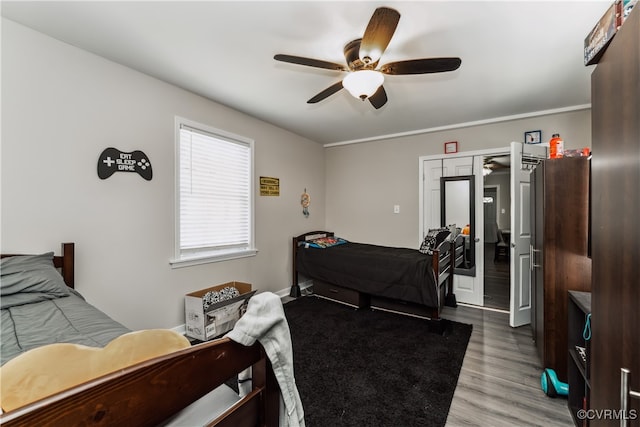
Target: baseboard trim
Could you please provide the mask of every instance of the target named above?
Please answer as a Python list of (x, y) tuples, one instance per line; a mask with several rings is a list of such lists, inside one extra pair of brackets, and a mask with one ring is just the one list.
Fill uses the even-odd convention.
[(489, 307), (476, 305), (466, 303), (462, 303), (458, 302), (458, 305), (466, 307), (478, 309), (487, 311), (491, 311), (496, 312), (509, 314), (510, 312), (509, 310), (496, 308)]
[[(281, 298), (281, 299), (289, 296), (290, 294), (290, 287), (288, 287), (275, 292), (273, 292)], [(311, 280), (306, 280), (306, 281), (299, 283), (300, 290), (303, 291), (313, 286), (313, 281)]]

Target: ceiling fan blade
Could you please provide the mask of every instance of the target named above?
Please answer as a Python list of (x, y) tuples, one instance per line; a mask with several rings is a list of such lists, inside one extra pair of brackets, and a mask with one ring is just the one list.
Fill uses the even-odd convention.
[(397, 75), (420, 74), (446, 72), (456, 70), (461, 64), (461, 58), (450, 57), (452, 58), (432, 58), (418, 59), (394, 62), (382, 65), (379, 70), (382, 73), (390, 75)]
[(359, 55), (365, 64), (377, 62), (385, 51), (394, 33), (400, 18), (400, 13), (394, 9), (381, 7), (375, 10), (367, 26), (361, 42)]
[(306, 102), (312, 104), (323, 100), (337, 92), (343, 88), (342, 81), (338, 81), (338, 82), (327, 88), (316, 95)]
[(309, 58), (302, 57), (290, 55), (280, 54), (276, 54), (274, 57), (275, 60), (284, 62), (313, 67), (333, 70), (342, 71), (348, 71), (348, 69), (343, 65), (331, 62)]
[(368, 98), (370, 102), (373, 106), (374, 108), (378, 109), (385, 105), (388, 99), (387, 98), (386, 92), (383, 86), (380, 86), (376, 92), (371, 96)]

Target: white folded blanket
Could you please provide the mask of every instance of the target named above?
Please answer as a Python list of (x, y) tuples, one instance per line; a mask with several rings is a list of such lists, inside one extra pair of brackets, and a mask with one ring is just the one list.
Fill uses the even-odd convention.
[(280, 426), (305, 427), (304, 414), (302, 404), (295, 381), (293, 365), (293, 353), (290, 332), (280, 297), (270, 292), (263, 292), (253, 296), (249, 301), (246, 313), (239, 319), (234, 328), (226, 336), (234, 341), (246, 346), (251, 346), (257, 341), (263, 346), (271, 363), (280, 388), (286, 414), (280, 414)]

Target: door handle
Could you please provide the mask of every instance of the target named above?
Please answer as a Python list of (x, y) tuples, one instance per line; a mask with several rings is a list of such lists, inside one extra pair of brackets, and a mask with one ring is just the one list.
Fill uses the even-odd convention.
[(530, 272), (533, 272), (533, 266), (534, 262), (533, 255), (533, 247), (531, 243), (529, 246), (530, 268)]
[(538, 250), (534, 249), (532, 244), (530, 244), (530, 269), (532, 272), (534, 268), (539, 268), (543, 267), (539, 264), (536, 264), (535, 261), (535, 255), (537, 252), (541, 252), (541, 250)]
[(628, 427), (628, 422), (629, 416), (628, 401), (629, 397), (640, 399), (640, 392), (636, 391), (630, 389), (629, 384), (629, 379), (630, 371), (625, 368), (621, 368), (621, 385), (620, 390), (621, 410), (622, 414), (620, 421), (620, 427)]

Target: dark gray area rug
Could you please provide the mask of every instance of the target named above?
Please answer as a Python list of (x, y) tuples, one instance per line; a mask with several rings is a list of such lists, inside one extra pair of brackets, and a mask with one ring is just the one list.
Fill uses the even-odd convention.
[(446, 420), (462, 363), (472, 329), (471, 325), (449, 321), (444, 336), (429, 331), (426, 320), (382, 311), (354, 308), (312, 296), (307, 296), (288, 302), (284, 306), (292, 337), (296, 381), (305, 412), (305, 419), (307, 427), (358, 426), (445, 426)]

